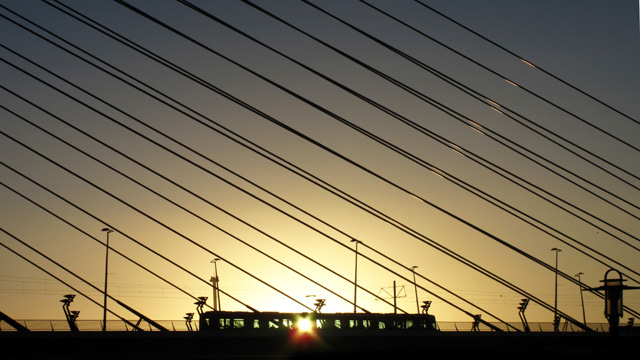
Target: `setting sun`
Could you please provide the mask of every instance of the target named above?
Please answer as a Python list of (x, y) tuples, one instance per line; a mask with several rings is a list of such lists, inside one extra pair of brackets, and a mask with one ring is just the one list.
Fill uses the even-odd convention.
[(312, 325), (311, 321), (307, 318), (302, 317), (298, 320), (296, 326), (299, 332), (304, 333), (308, 333), (312, 331)]

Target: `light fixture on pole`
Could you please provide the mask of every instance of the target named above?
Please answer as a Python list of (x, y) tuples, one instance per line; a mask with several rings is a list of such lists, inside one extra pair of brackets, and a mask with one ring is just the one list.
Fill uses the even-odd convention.
[(109, 234), (113, 232), (113, 230), (109, 228), (103, 228), (102, 231), (107, 233), (106, 241), (106, 245), (105, 266), (105, 276), (104, 295), (103, 314), (103, 318), (102, 331), (106, 331), (106, 325), (107, 303), (107, 290), (108, 270), (108, 266), (109, 244)]
[(579, 273), (575, 275), (578, 279), (579, 283), (581, 300), (583, 316), (583, 323), (586, 327), (586, 317), (584, 303), (582, 287), (581, 278), (582, 272), (579, 272)]
[[(632, 287), (623, 285), (624, 280), (621, 273), (615, 269), (611, 269), (606, 272), (603, 281), (604, 285), (600, 287), (591, 289), (594, 290), (605, 290), (605, 316), (609, 323), (609, 330), (611, 335), (617, 336), (619, 331), (619, 320), (623, 315), (623, 311), (624, 307), (623, 302), (623, 290), (636, 289), (640, 289), (639, 287)], [(608, 278), (612, 272), (614, 277), (616, 273), (618, 278)]]
[(217, 258), (216, 258), (209, 262), (214, 264), (214, 274), (211, 280), (213, 288), (213, 307), (214, 311), (222, 310), (221, 309), (220, 305), (219, 286), (219, 279), (217, 269), (217, 261), (221, 260)]
[(355, 242), (355, 266), (354, 287), (354, 313), (356, 313), (357, 309), (356, 301), (357, 297), (357, 270), (358, 250), (358, 244), (362, 243), (363, 242), (355, 239), (352, 239), (351, 242)]
[(420, 313), (420, 309), (418, 296), (416, 279), (415, 270), (419, 266), (412, 266), (413, 279), (415, 292), (416, 302), (417, 311), (418, 315)]
[(557, 296), (558, 274), (558, 254), (561, 250), (557, 248), (553, 248), (550, 250), (556, 253), (555, 275), (555, 292), (554, 299), (555, 297), (554, 304), (554, 331), (558, 332), (559, 323), (557, 305)]

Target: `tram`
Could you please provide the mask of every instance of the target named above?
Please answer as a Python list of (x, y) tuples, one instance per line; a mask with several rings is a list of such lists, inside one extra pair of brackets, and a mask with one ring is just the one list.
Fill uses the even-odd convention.
[(366, 313), (314, 313), (248, 312), (221, 311), (209, 311), (200, 313), (199, 331), (274, 331), (310, 331), (323, 333), (330, 332), (338, 332), (359, 331), (376, 332), (399, 331), (405, 332), (428, 331), (437, 331), (437, 326), (435, 316), (428, 314)]

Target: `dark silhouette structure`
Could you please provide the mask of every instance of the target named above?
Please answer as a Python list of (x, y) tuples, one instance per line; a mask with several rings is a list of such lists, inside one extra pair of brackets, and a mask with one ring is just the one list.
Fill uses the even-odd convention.
[(69, 325), (70, 331), (79, 331), (78, 326), (77, 328), (76, 320), (79, 315), (80, 311), (74, 311), (70, 310), (70, 305), (75, 297), (75, 295), (70, 294), (63, 297), (65, 298), (59, 301), (63, 303), (63, 310), (65, 314), (66, 319)]

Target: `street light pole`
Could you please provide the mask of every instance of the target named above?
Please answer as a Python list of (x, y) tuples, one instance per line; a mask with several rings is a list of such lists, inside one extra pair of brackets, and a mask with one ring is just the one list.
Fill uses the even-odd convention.
[(103, 228), (102, 231), (106, 232), (107, 236), (106, 237), (106, 244), (105, 267), (105, 276), (104, 295), (103, 314), (103, 318), (102, 331), (106, 331), (106, 326), (107, 304), (107, 290), (108, 270), (108, 266), (109, 244), (109, 234), (113, 232), (113, 230), (109, 228)]
[(579, 281), (580, 292), (582, 308), (583, 316), (583, 323), (586, 327), (586, 318), (584, 304), (582, 287), (581, 278), (582, 272), (579, 272), (579, 273), (575, 275), (578, 279)]
[(357, 270), (358, 250), (358, 244), (363, 243), (360, 241), (352, 238), (351, 242), (355, 242), (355, 265), (354, 286), (354, 313), (358, 312), (357, 311), (356, 301), (357, 297)]
[(219, 305), (220, 304), (219, 293), (218, 285), (219, 281), (217, 269), (217, 263), (220, 259), (219, 258), (215, 258), (210, 262), (214, 264), (214, 275), (211, 279), (213, 288), (213, 307), (214, 311), (222, 310), (221, 309)]
[(420, 311), (419, 302), (418, 296), (416, 279), (415, 270), (419, 266), (412, 266), (413, 279), (415, 292), (416, 302), (417, 312), (419, 315)]
[(555, 290), (554, 311), (554, 331), (558, 332), (559, 320), (558, 322), (557, 299), (557, 295), (558, 273), (558, 254), (561, 250), (557, 248), (550, 249), (556, 253), (555, 275)]

